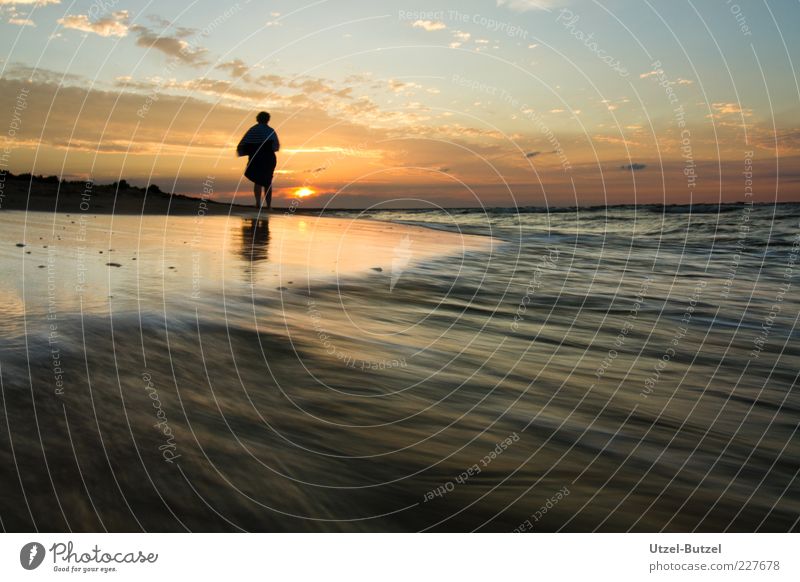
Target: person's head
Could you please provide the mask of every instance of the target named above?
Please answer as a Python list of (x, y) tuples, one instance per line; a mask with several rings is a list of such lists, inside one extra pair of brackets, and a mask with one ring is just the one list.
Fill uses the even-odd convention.
[(265, 124), (269, 122), (270, 118), (270, 114), (268, 112), (262, 111), (258, 113), (256, 117), (256, 121), (261, 124)]

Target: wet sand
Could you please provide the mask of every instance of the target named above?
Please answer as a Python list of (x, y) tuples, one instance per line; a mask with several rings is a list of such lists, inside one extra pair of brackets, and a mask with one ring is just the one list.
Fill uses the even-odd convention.
[[(547, 215), (479, 212), (440, 217), (436, 226), (490, 232), (502, 242), (384, 222), (290, 216), (257, 217), (132, 215), (0, 212), (0, 296), (5, 308), (0, 324), (0, 466), (7, 468), (0, 499), (2, 526), (9, 531), (314, 531), (517, 530), (530, 522), (535, 531), (786, 531), (798, 528), (797, 433), (799, 403), (794, 384), (800, 356), (791, 342), (799, 300), (788, 293), (762, 352), (754, 359), (751, 349), (776, 297), (787, 265), (796, 263), (796, 211), (776, 221), (767, 208), (753, 211), (751, 241), (771, 247), (766, 264), (756, 252), (742, 259), (734, 282), (725, 277), (739, 219), (738, 212), (702, 217), (618, 210)], [(681, 340), (665, 369), (654, 368), (678, 336)], [(410, 212), (385, 218), (418, 221), (426, 216)]]

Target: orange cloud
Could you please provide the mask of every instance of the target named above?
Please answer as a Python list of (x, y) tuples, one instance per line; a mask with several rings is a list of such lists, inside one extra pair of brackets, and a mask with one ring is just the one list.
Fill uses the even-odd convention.
[(92, 33), (105, 37), (123, 37), (127, 35), (129, 31), (129, 15), (128, 11), (122, 10), (92, 22), (87, 15), (69, 15), (59, 19), (56, 21), (65, 28)]

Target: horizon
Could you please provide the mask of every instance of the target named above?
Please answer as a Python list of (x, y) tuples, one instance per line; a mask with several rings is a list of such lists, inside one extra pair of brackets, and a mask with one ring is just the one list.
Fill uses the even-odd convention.
[(5, 54), (0, 74), (5, 150), (0, 165), (3, 170), (106, 182), (121, 180), (198, 197), (210, 179), (214, 201), (248, 204), (252, 196), (234, 147), (259, 110), (269, 110), (282, 144), (275, 180), (275, 205), (353, 208), (420, 202), (451, 208), (489, 206), (589, 207), (628, 204), (712, 204), (748, 199), (758, 202), (800, 201), (800, 88), (792, 64), (800, 55), (798, 40), (782, 33), (778, 23), (797, 20), (798, 6), (762, 6), (752, 2), (700, 7), (687, 3), (662, 6), (521, 0), (489, 2), (396, 3), (367, 6), (314, 2), (295, 9), (289, 2), (271, 2), (268, 7), (242, 2), (227, 7), (201, 0), (184, 7), (139, 2), (1, 0), (0, 6)]
[[(439, 208), (404, 206), (376, 208), (356, 207), (332, 207), (305, 205), (301, 207), (290, 204), (286, 206), (273, 206), (273, 210), (289, 210), (293, 213), (298, 213), (322, 211), (339, 212), (429, 211), (442, 210), (469, 210), (522, 209), (535, 208), (545, 210), (584, 210), (607, 209), (626, 207), (645, 207), (649, 206), (660, 207), (727, 206), (740, 206), (745, 205), (760, 206), (800, 204), (800, 200), (758, 201), (745, 199), (713, 202), (668, 203), (654, 202), (615, 203), (584, 206), (547, 206), (543, 205), (499, 206), (444, 206)], [(195, 196), (178, 192), (165, 192), (155, 183), (141, 186), (129, 183), (126, 188), (119, 188), (117, 182), (101, 183), (92, 182), (94, 188), (115, 188), (115, 194), (132, 188), (144, 191), (147, 188), (156, 187), (161, 191), (146, 194), (149, 196), (159, 196), (198, 200), (203, 200), (202, 196)], [(37, 181), (42, 182), (46, 180), (60, 177), (28, 174), (18, 175), (0, 168), (0, 175), (9, 176), (13, 179), (29, 179), (32, 184)], [(217, 200), (208, 198), (204, 201), (215, 204), (228, 205), (246, 208), (255, 208), (254, 204), (243, 203), (232, 200)], [(81, 181), (62, 180), (62, 184), (81, 184)], [(129, 182), (123, 178), (120, 182)], [(287, 198), (290, 202), (295, 199)]]

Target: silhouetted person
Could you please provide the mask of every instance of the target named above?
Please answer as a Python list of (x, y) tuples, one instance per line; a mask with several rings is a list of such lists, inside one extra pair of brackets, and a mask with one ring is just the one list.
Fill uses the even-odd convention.
[(251, 127), (242, 138), (237, 147), (237, 155), (249, 157), (248, 163), (244, 175), (254, 183), (254, 192), (257, 208), (261, 208), (264, 201), (262, 197), (262, 190), (265, 195), (267, 209), (271, 208), (273, 174), (276, 166), (276, 153), (280, 148), (277, 134), (268, 124), (270, 117), (269, 113), (262, 111), (256, 116), (257, 124)]

